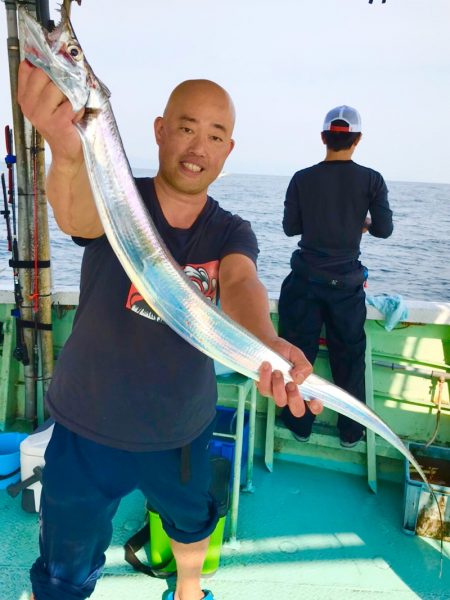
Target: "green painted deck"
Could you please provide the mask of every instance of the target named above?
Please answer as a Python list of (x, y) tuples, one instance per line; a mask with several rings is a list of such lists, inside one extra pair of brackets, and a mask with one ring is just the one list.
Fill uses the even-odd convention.
[[(442, 578), (439, 578), (439, 549), (436, 540), (407, 535), (402, 531), (403, 491), (401, 484), (381, 481), (377, 495), (369, 491), (366, 480), (362, 477), (276, 459), (274, 473), (269, 473), (263, 466), (259, 456), (255, 465), (255, 493), (241, 496), (237, 547), (223, 546), (220, 569), (211, 577), (204, 580), (204, 586), (212, 590), (218, 600), (274, 600), (278, 598), (321, 600), (375, 599), (410, 600), (420, 598), (430, 600), (448, 600), (450, 596), (450, 543), (446, 543)], [(122, 544), (141, 526), (144, 516), (144, 499), (136, 491), (123, 501), (115, 519), (113, 541), (108, 553), (104, 574), (91, 598), (95, 600), (154, 600), (162, 598), (173, 581), (156, 580), (133, 571), (123, 558)], [(19, 498), (13, 499), (0, 490), (0, 600), (27, 600), (29, 592), (28, 570), (37, 553), (38, 517), (21, 511)]]

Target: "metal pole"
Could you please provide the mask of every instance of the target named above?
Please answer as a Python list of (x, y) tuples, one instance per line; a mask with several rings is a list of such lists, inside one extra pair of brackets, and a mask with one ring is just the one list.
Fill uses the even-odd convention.
[(36, 0), (35, 5), (36, 3), (36, 16), (38, 21), (47, 29), (49, 29), (50, 16), (49, 9), (49, 4), (48, 0)]
[[(29, 223), (30, 237), (33, 241), (33, 246), (29, 248), (33, 259), (36, 251), (38, 263), (50, 262), (50, 248), (47, 203), (45, 192), (45, 142), (41, 135), (25, 120), (25, 132), (28, 151), (29, 167), (29, 188), (33, 191), (30, 199), (31, 211), (36, 210), (37, 232), (35, 232), (31, 217), (28, 218)], [(38, 328), (35, 332), (35, 375), (38, 381), (37, 401), (40, 405), (36, 408), (39, 422), (46, 418), (43, 404), (44, 398), (52, 377), (54, 363), (53, 354), (53, 340), (52, 331)], [(38, 267), (38, 306), (33, 315), (35, 322), (39, 325), (51, 325), (52, 320), (51, 271), (49, 267)], [(49, 9), (47, 0), (38, 0), (35, 5), (35, 16), (47, 29), (49, 26)], [(22, 50), (21, 55), (25, 55)], [(37, 291), (33, 289), (33, 294)]]
[[(36, 166), (37, 217), (38, 225), (38, 237), (37, 241), (38, 261), (50, 261), (50, 244), (48, 222), (47, 200), (45, 193), (45, 164), (44, 141), (41, 135), (35, 132)], [(42, 384), (41, 399), (42, 403), (51, 380), (54, 365), (53, 338), (51, 330), (37, 330), (39, 341), (38, 345), (40, 358), (40, 376)], [(51, 272), (50, 268), (39, 268), (39, 306), (37, 318), (39, 323), (51, 325), (52, 321), (52, 291)], [(42, 406), (38, 414), (45, 414)]]
[(426, 368), (418, 367), (391, 362), (379, 360), (374, 360), (372, 364), (392, 370), (397, 370), (402, 371), (409, 372), (415, 375), (426, 378), (435, 378), (450, 381), (450, 373), (443, 371)]

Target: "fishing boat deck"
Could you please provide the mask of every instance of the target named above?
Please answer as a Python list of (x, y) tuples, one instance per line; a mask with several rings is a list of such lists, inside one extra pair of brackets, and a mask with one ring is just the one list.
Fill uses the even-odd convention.
[[(450, 600), (450, 543), (444, 544), (443, 573), (440, 579), (439, 541), (405, 534), (402, 528), (404, 512), (402, 465), (399, 454), (377, 437), (376, 444), (362, 443), (352, 450), (342, 450), (336, 437), (335, 415), (326, 409), (319, 418), (309, 444), (295, 443), (290, 433), (269, 418), (271, 404), (258, 396), (254, 493), (241, 493), (238, 524), (238, 544), (224, 543), (219, 571), (204, 581), (204, 587), (212, 589), (217, 600), (334, 599)], [(425, 442), (435, 437), (435, 443), (446, 448), (450, 447), (449, 382), (439, 386), (436, 377), (448, 371), (450, 352), (450, 303), (408, 302), (409, 320), (387, 334), (382, 324), (382, 315), (370, 308), (366, 331), (370, 350), (367, 361), (375, 409), (405, 441)], [(114, 522), (114, 534), (103, 575), (93, 595), (93, 600), (143, 600), (165, 598), (175, 581), (154, 579), (134, 571), (124, 560), (123, 544), (141, 527), (145, 517), (144, 499), (137, 491), (123, 500)], [(30, 592), (28, 572), (38, 552), (38, 516), (23, 512), (19, 498), (10, 498), (4, 489), (0, 491), (0, 600), (27, 600)], [(23, 378), (12, 355), (14, 346), (11, 295), (0, 296), (0, 320), (3, 324), (2, 373), (0, 380), (0, 431), (17, 431), (15, 419), (23, 417)], [(57, 357), (71, 329), (77, 293), (55, 295), (54, 312), (54, 348)], [(326, 353), (324, 349), (315, 364), (320, 375), (329, 376)], [(442, 417), (435, 435), (437, 398), (442, 405)], [(274, 472), (269, 472), (264, 463), (263, 452), (268, 465), (274, 457)], [(422, 370), (433, 370), (433, 378), (422, 375)], [(385, 363), (396, 365), (403, 370), (386, 369)], [(272, 306), (272, 315), (276, 323), (276, 306)], [(377, 492), (370, 491), (368, 481)]]
[[(382, 599), (410, 600), (414, 599), (445, 600), (450, 598), (450, 543), (444, 544), (443, 575), (439, 578), (440, 563), (439, 543), (435, 540), (405, 534), (402, 529), (403, 503), (403, 486), (398, 483), (380, 481), (377, 495), (371, 492), (364, 477), (278, 459), (272, 474), (267, 471), (261, 458), (257, 456), (254, 476), (255, 492), (241, 494), (238, 534), (238, 543), (234, 546), (224, 543), (220, 567), (213, 576), (204, 580), (204, 587), (212, 590), (218, 600), (254, 599), (273, 600), (279, 598), (304, 599)], [(124, 561), (122, 545), (142, 524), (144, 516), (144, 500), (138, 491), (123, 500), (114, 522), (114, 536), (107, 558), (104, 574), (91, 598), (95, 600), (144, 600), (164, 598), (174, 584), (173, 580), (157, 580), (136, 572)], [(0, 490), (0, 600), (26, 600), (29, 595), (28, 570), (38, 551), (38, 516), (22, 512), (19, 498), (13, 499)]]

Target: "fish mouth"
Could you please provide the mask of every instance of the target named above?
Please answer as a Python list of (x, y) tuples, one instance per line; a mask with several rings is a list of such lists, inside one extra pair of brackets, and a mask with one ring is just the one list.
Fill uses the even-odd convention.
[(70, 101), (75, 112), (86, 106), (89, 96), (89, 90), (87, 84), (87, 73), (81, 66), (77, 68), (68, 51), (70, 40), (77, 41), (65, 11), (61, 8), (61, 22), (49, 33), (27, 10), (24, 6), (19, 6), (18, 10), (19, 18), (20, 37), (24, 40), (24, 49), (25, 57), (32, 65), (43, 70)]

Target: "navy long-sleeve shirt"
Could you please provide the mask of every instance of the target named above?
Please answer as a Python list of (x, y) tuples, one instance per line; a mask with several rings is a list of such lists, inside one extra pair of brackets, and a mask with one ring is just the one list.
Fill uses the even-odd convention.
[(381, 174), (374, 170), (360, 165), (350, 160), (324, 161), (295, 173), (287, 189), (284, 208), (283, 229), (287, 236), (302, 235), (298, 244), (304, 259), (325, 268), (357, 259), (360, 253), (360, 246), (363, 225), (369, 212), (372, 222), (368, 230), (371, 235), (382, 238), (388, 238), (393, 230), (392, 212), (388, 200), (388, 190)]

